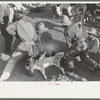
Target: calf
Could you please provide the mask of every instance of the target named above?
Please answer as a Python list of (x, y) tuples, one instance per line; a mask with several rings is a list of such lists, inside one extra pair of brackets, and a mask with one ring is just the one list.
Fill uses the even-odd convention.
[(32, 57), (30, 60), (31, 65), (30, 63), (31, 66), (25, 66), (28, 71), (29, 69), (30, 74), (33, 75), (34, 74), (34, 70), (39, 70), (43, 76), (46, 81), (47, 79), (47, 77), (45, 73), (45, 68), (49, 67), (50, 66), (54, 65), (60, 69), (63, 75), (65, 75), (64, 69), (60, 67), (60, 63), (59, 63), (61, 59), (64, 55), (64, 53), (62, 52), (57, 53), (55, 56), (48, 57), (45, 57), (45, 55), (46, 53), (43, 54), (40, 58), (40, 59), (35, 61), (35, 65), (33, 61), (32, 63), (33, 59)]

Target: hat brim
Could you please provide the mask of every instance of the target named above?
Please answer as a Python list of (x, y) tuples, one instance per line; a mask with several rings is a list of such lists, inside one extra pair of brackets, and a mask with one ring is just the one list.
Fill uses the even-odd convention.
[(90, 35), (91, 34), (96, 35), (97, 30), (93, 28), (92, 29), (87, 31)]
[(92, 35), (96, 35), (94, 33), (88, 32), (88, 34)]

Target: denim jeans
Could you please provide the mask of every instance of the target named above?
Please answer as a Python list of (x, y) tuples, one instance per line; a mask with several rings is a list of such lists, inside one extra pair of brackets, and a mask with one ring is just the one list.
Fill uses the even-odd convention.
[(70, 67), (74, 69), (74, 63), (73, 65), (74, 57), (79, 56), (80, 56), (81, 59), (85, 64), (94, 69), (98, 64), (93, 60), (94, 59), (89, 58), (88, 53), (88, 49), (84, 50), (85, 51), (80, 51), (80, 52), (72, 48), (71, 48), (69, 52), (67, 52), (66, 51), (67, 59), (69, 66)]
[[(26, 55), (29, 54), (30, 54), (30, 50), (31, 52), (32, 50), (32, 48), (30, 48), (34, 45), (33, 44), (29, 44), (25, 42), (23, 42), (19, 44), (15, 52), (14, 51), (11, 57), (8, 61), (8, 62), (5, 67), (1, 76), (2, 79), (7, 80), (10, 76), (15, 67), (16, 63), (22, 58)], [(6, 73), (10, 74), (6, 76), (5, 75)], [(31, 53), (31, 54), (32, 54), (33, 53)], [(30, 55), (30, 56), (31, 56), (32, 55)]]

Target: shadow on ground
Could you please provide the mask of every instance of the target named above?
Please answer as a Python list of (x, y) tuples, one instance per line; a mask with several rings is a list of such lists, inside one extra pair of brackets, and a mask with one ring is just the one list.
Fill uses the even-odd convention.
[[(66, 49), (66, 46), (63, 34), (63, 28), (59, 26), (58, 22), (57, 22), (53, 19), (51, 14), (43, 12), (41, 13), (35, 13), (27, 15), (28, 16), (28, 20), (32, 23), (33, 26), (35, 26), (40, 22), (42, 21), (43, 22), (47, 25), (46, 26), (50, 28), (51, 32), (55, 42), (55, 46), (57, 44), (59, 44), (58, 48), (60, 48), (61, 52), (62, 51)], [(33, 75), (31, 78), (28, 72), (25, 68), (24, 66), (26, 62), (26, 57), (23, 58), (23, 59), (18, 62), (11, 76), (8, 81), (44, 81), (43, 77), (39, 71), (35, 71), (34, 77)], [(75, 68), (74, 75), (69, 75), (71, 74), (66, 73), (66, 77), (70, 78), (69, 79), (69, 80), (74, 81), (80, 81), (80, 77), (87, 79), (89, 81), (100, 81), (100, 73), (96, 72), (90, 70), (88, 66), (87, 66), (81, 62), (76, 61), (75, 64), (76, 67)], [(54, 66), (51, 66), (45, 69), (47, 77), (48, 77), (48, 81), (51, 81), (56, 75), (57, 79), (61, 73), (59, 69)], [(4, 51), (4, 39), (2, 35), (0, 33), (0, 53)], [(4, 68), (7, 62), (0, 60), (0, 75), (1, 75)], [(99, 60), (100, 56), (98, 54), (91, 57), (98, 62), (99, 64), (100, 62)], [(58, 49), (56, 49), (58, 50), (60, 50)], [(65, 81), (64, 79), (63, 81)]]

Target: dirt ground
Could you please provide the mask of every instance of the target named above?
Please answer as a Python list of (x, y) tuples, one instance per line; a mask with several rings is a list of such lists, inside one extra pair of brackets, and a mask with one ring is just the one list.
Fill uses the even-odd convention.
[[(74, 76), (73, 74), (66, 73), (66, 77), (64, 80), (62, 76), (59, 76), (61, 73), (59, 69), (54, 66), (50, 67), (49, 67), (45, 69), (47, 77), (48, 77), (48, 81), (50, 81), (56, 77), (59, 78), (59, 77), (63, 79), (62, 80), (60, 79), (57, 80), (64, 81), (80, 81), (81, 76), (82, 78), (87, 80), (88, 81), (100, 81), (100, 74), (99, 72), (95, 72), (89, 69), (87, 65), (86, 65), (81, 62), (77, 62), (76, 60), (75, 64), (76, 68), (75, 66)], [(39, 22), (44, 22), (47, 27), (51, 30), (52, 35), (55, 40), (58, 40), (55, 42), (61, 44), (60, 47), (61, 48), (63, 48), (65, 44), (64, 42), (65, 42), (63, 34), (64, 29), (60, 26), (59, 25), (57, 21), (56, 21), (52, 18), (52, 14), (51, 14), (47, 12), (39, 12), (41, 13), (36, 13), (28, 14), (27, 17), (28, 15), (28, 19), (32, 24), (33, 26), (37, 26)], [(40, 72), (39, 71), (35, 71), (34, 77), (33, 75), (31, 78), (28, 72), (25, 68), (24, 66), (26, 61), (26, 58), (24, 58), (18, 62), (11, 76), (7, 81), (44, 81), (44, 80)], [(0, 34), (0, 52), (1, 54), (4, 50), (4, 39), (2, 35)], [(0, 59), (0, 75), (1, 75), (4, 68), (7, 62)], [(96, 55), (92, 57), (95, 60), (99, 63), (100, 63), (99, 58), (100, 58), (100, 54), (96, 54)], [(97, 24), (93, 24), (98, 30), (99, 32), (99, 24), (97, 27)], [(88, 23), (88, 25), (91, 25), (91, 23)]]

